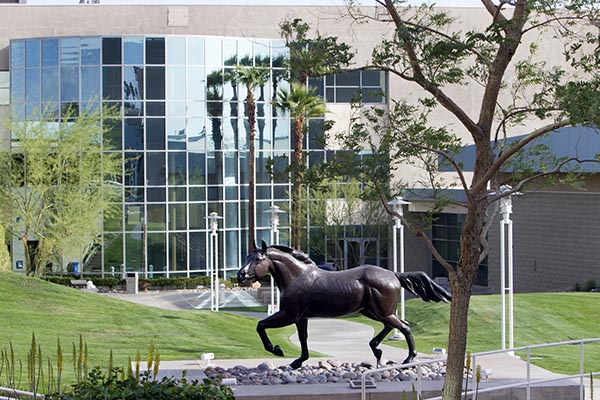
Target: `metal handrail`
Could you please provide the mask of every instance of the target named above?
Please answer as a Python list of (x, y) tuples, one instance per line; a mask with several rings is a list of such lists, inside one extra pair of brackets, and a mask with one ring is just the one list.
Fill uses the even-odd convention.
[(38, 399), (42, 400), (45, 399), (45, 395), (41, 394), (35, 394), (31, 392), (28, 392), (10, 388), (0, 387), (0, 400), (7, 399), (17, 399), (25, 397), (29, 398)]
[[(526, 381), (478, 390), (478, 393), (484, 393), (516, 387), (527, 386), (527, 400), (531, 399), (531, 386), (543, 383), (579, 378), (580, 390), (580, 400), (584, 399), (584, 376), (600, 376), (600, 371), (584, 373), (584, 344), (600, 342), (600, 338), (592, 338), (533, 345), (475, 353), (470, 356), (473, 358), (473, 365), (476, 365), (476, 358), (479, 357), (505, 353), (513, 353), (516, 351), (527, 351), (526, 368)], [(580, 370), (579, 374), (555, 378), (532, 380), (530, 371), (531, 363), (531, 350), (542, 348), (563, 346), (565, 345), (579, 345), (580, 361)], [(417, 389), (418, 399), (422, 396), (421, 366), (447, 361), (447, 357), (430, 360), (396, 365), (380, 368), (363, 372), (361, 378), (361, 399), (366, 400), (366, 380), (368, 376), (380, 372), (396, 369), (400, 366), (404, 369), (405, 368), (417, 367)], [(473, 373), (473, 382), (475, 385), (476, 377)], [(469, 394), (475, 394), (474, 390), (466, 392)], [(436, 397), (429, 400), (436, 400), (441, 399), (441, 397)]]

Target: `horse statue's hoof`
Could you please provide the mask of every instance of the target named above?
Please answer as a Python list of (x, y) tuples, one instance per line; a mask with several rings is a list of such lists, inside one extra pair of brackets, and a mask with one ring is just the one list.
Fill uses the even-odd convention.
[(273, 348), (272, 353), (277, 356), (283, 357), (284, 355), (284, 354), (281, 348), (277, 345), (276, 344)]
[(290, 367), (293, 369), (297, 369), (301, 367), (303, 363), (303, 361), (297, 359), (290, 363)]

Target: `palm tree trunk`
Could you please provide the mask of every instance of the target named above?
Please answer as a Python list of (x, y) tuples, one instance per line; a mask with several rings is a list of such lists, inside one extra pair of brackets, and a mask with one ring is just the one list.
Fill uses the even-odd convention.
[(301, 250), (301, 229), (303, 221), (302, 214), (302, 188), (304, 175), (303, 154), (304, 121), (305, 119), (303, 114), (294, 120), (294, 151), (292, 187), (292, 245), (297, 250)]
[(249, 124), (249, 172), (249, 187), (248, 194), (249, 198), (248, 221), (248, 253), (254, 251), (256, 236), (255, 232), (256, 224), (255, 210), (256, 206), (255, 183), (255, 131), (256, 122), (255, 109), (256, 107), (254, 98), (251, 87), (248, 87), (248, 91), (246, 107)]

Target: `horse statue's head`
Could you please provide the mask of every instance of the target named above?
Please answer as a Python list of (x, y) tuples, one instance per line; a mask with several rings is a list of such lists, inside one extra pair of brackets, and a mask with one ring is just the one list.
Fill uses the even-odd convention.
[(273, 263), (267, 255), (267, 244), (262, 240), (262, 248), (256, 248), (247, 258), (245, 262), (238, 272), (237, 278), (239, 283), (243, 285), (248, 285), (264, 277), (268, 273)]

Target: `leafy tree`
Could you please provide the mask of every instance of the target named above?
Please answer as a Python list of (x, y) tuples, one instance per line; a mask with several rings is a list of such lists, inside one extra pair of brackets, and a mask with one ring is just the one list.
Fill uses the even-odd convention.
[(3, 225), (0, 222), (0, 271), (7, 271), (11, 270), (11, 263), (10, 254), (8, 253), (8, 249), (6, 245), (6, 231)]
[[(396, 31), (373, 50), (372, 67), (387, 71), (411, 87), (412, 98), (393, 99), (389, 112), (374, 108), (366, 109), (343, 139), (348, 147), (357, 151), (370, 147), (374, 155), (362, 168), (362, 181), (372, 186), (380, 195), (385, 207), (390, 198), (409, 185), (406, 181), (390, 188), (389, 183), (400, 168), (411, 164), (423, 171), (417, 184), (433, 188), (437, 198), (436, 211), (441, 210), (452, 200), (444, 196), (444, 189), (456, 187), (464, 190), (466, 202), (457, 204), (465, 209), (465, 220), (460, 240), (460, 259), (454, 267), (440, 256), (420, 224), (403, 216), (403, 221), (420, 237), (436, 259), (447, 271), (453, 295), (450, 315), (448, 360), (443, 399), (460, 399), (466, 348), (468, 311), (471, 292), (480, 263), (489, 252), (486, 237), (500, 199), (526, 187), (533, 182), (548, 182), (549, 176), (570, 177), (578, 164), (595, 160), (553, 157), (534, 145), (536, 140), (562, 127), (573, 125), (597, 126), (600, 122), (600, 87), (599, 4), (596, 0), (542, 1), (525, 0), (505, 1), (481, 0), (488, 19), (479, 21), (471, 31), (459, 31), (450, 14), (428, 6), (407, 7), (399, 1), (379, 0), (385, 12), (366, 16), (357, 8), (349, 7), (354, 17), (391, 23)], [(470, 176), (456, 156), (465, 138), (475, 146), (474, 170)], [(551, 41), (561, 61), (537, 53), (541, 41)], [(452, 124), (445, 125), (431, 115), (433, 111), (448, 115)], [(453, 178), (441, 173), (441, 164), (454, 170)], [(501, 172), (510, 162), (517, 173), (509, 175)], [(469, 90), (470, 96), (456, 96)], [(375, 132), (379, 141), (371, 140)]]
[(255, 148), (257, 107), (254, 92), (256, 88), (263, 87), (268, 82), (269, 76), (269, 69), (258, 67), (248, 67), (237, 65), (235, 69), (236, 80), (245, 86), (247, 93), (245, 101), (245, 110), (249, 125), (249, 150), (248, 159), (249, 165), (248, 169), (249, 183), (249, 191), (248, 195), (249, 199), (248, 222), (248, 251), (252, 253), (256, 238), (255, 226), (256, 222), (255, 213), (256, 208), (255, 204), (256, 200), (255, 191)]
[[(63, 256), (76, 254), (81, 260), (92, 243), (96, 242), (102, 231), (102, 214), (111, 212), (111, 205), (117, 193), (113, 185), (107, 184), (121, 174), (121, 165), (115, 154), (103, 152), (102, 131), (108, 127), (101, 125), (99, 113), (83, 111), (78, 117), (71, 108), (63, 116), (63, 121), (60, 126), (47, 115), (38, 121), (8, 121), (7, 125), (12, 134), (12, 147), (0, 153), (0, 162), (5, 173), (1, 176), (0, 194), (4, 200), (0, 214), (2, 222), (12, 236), (22, 240), (25, 252), (25, 270), (27, 274), (39, 276), (44, 273), (46, 265), (52, 262), (62, 264)], [(31, 241), (37, 241), (37, 247), (30, 246)]]
[[(322, 37), (317, 31), (314, 38), (308, 36), (311, 27), (299, 18), (291, 20), (286, 20), (280, 23), (280, 33), (290, 51), (288, 64), (292, 86), (290, 92), (284, 92), (289, 95), (293, 94), (298, 98), (285, 101), (280, 97), (274, 101), (280, 105), (287, 103), (291, 105), (298, 104), (299, 96), (304, 96), (303, 103), (308, 105), (308, 96), (316, 97), (315, 93), (307, 90), (308, 78), (313, 77), (319, 77), (337, 72), (349, 65), (354, 55), (350, 50), (350, 46), (344, 43), (339, 43), (337, 37), (330, 36)], [(293, 118), (294, 152), (292, 167), (292, 233), (291, 238), (292, 246), (299, 250), (301, 245), (301, 224), (304, 219), (301, 206), (302, 198), (302, 189), (305, 166), (303, 160), (303, 141), (306, 118), (321, 116), (325, 111), (324, 106), (321, 113), (309, 111), (287, 110), (291, 112)]]
[(292, 237), (292, 244), (296, 249), (300, 249), (301, 231), (301, 221), (303, 221), (302, 200), (302, 186), (304, 181), (305, 169), (302, 147), (307, 118), (322, 116), (326, 112), (326, 108), (323, 99), (315, 95), (315, 91), (295, 83), (292, 83), (289, 90), (282, 89), (278, 92), (277, 97), (273, 104), (277, 109), (285, 110), (289, 112), (293, 120), (294, 153), (292, 164)]

